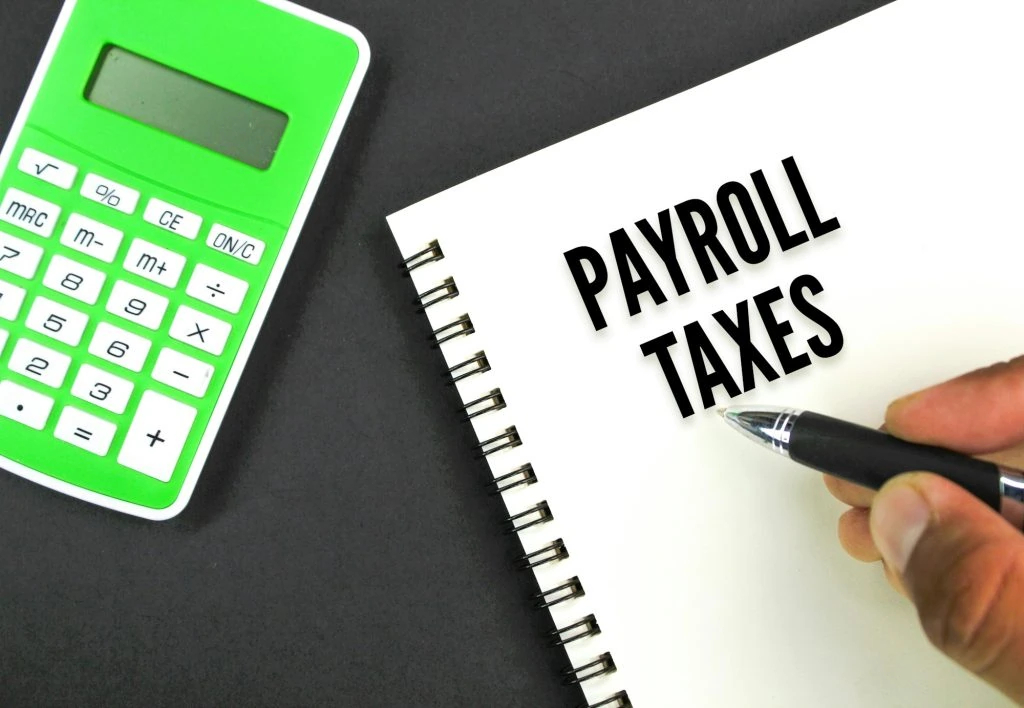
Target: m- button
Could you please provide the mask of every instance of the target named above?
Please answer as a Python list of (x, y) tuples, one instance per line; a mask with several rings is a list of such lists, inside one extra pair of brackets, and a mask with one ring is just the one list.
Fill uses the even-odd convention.
[(160, 228), (192, 240), (196, 239), (204, 220), (199, 216), (157, 199), (151, 199), (146, 209), (144, 216), (145, 221)]

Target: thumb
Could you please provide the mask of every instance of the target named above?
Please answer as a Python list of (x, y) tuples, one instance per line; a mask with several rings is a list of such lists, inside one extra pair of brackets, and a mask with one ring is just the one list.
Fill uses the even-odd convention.
[(899, 577), (916, 606), (926, 635), (941, 651), (1018, 702), (1024, 704), (1024, 616), (1019, 609), (1024, 606), (1024, 536), (993, 511), (953, 483), (928, 473), (902, 476), (886, 485), (874, 500), (870, 518), (871, 533), (889, 569)]

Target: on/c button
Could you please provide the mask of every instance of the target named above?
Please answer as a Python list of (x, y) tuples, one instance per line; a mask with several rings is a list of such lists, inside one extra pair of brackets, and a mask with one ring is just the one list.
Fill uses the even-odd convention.
[(144, 216), (145, 221), (160, 228), (193, 240), (197, 237), (204, 220), (199, 216), (158, 199), (151, 199), (147, 206)]

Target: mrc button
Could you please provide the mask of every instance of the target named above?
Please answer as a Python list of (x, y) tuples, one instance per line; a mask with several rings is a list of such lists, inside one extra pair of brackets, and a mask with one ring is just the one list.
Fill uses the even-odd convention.
[(258, 265), (262, 258), (265, 248), (264, 242), (218, 224), (213, 227), (207, 240), (207, 245), (216, 250), (227, 254), (252, 265)]

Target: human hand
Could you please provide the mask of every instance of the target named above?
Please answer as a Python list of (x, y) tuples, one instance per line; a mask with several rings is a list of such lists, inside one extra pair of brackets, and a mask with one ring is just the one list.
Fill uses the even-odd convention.
[[(838, 499), (854, 507), (839, 519), (839, 538), (849, 555), (864, 562), (882, 561), (891, 583), (915, 603), (926, 635), (941, 651), (1024, 706), (1024, 533), (1015, 529), (997, 513), (955, 484), (927, 472), (895, 478), (877, 493), (828, 476), (825, 484)], [(886, 428), (889, 433), (910, 441), (941, 446), (972, 455), (981, 455), (1002, 465), (1024, 469), (1024, 357), (969, 374), (894, 402), (886, 412)]]

